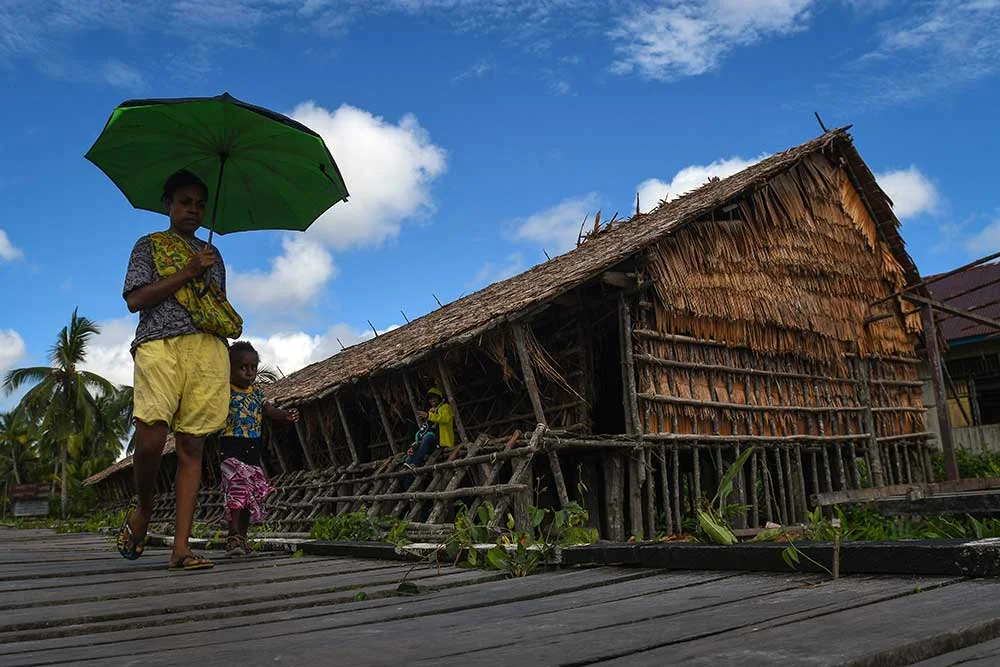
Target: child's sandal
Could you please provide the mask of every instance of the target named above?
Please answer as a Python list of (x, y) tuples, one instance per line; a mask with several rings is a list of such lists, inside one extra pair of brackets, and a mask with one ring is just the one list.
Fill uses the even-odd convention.
[(229, 556), (240, 556), (245, 555), (247, 551), (244, 539), (238, 535), (229, 535), (226, 540), (226, 554)]

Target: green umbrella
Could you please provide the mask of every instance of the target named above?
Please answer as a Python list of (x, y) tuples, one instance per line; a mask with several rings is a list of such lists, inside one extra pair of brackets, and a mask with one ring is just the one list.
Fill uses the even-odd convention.
[(206, 184), (216, 184), (211, 199), (210, 235), (249, 230), (306, 230), (327, 208), (349, 196), (342, 176), (322, 138), (306, 126), (283, 115), (240, 101), (225, 93), (216, 97), (130, 100), (116, 107), (100, 136), (85, 156), (112, 180), (135, 208), (164, 213), (161, 197), (165, 180), (173, 173), (184, 168), (200, 177)]

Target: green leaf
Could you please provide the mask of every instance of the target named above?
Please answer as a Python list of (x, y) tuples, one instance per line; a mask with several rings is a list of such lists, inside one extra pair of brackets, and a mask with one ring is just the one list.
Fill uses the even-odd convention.
[(486, 559), (489, 565), (495, 569), (502, 570), (507, 569), (508, 563), (506, 551), (501, 547), (497, 546), (489, 550), (486, 555)]
[(713, 500), (711, 505), (725, 505), (726, 498), (732, 491), (734, 479), (755, 449), (755, 446), (751, 446), (741, 452), (742, 453), (726, 471), (720, 481), (719, 490)]
[(799, 552), (795, 546), (790, 546), (782, 551), (782, 557), (788, 568), (795, 569), (800, 561)]

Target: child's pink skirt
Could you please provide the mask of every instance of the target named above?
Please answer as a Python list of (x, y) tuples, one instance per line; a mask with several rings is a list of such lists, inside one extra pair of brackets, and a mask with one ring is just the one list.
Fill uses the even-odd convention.
[(226, 505), (224, 516), (226, 521), (230, 521), (234, 511), (247, 509), (250, 513), (251, 521), (255, 523), (261, 523), (266, 516), (264, 501), (272, 493), (276, 491), (267, 481), (263, 471), (260, 467), (247, 464), (233, 457), (222, 460), (221, 467)]

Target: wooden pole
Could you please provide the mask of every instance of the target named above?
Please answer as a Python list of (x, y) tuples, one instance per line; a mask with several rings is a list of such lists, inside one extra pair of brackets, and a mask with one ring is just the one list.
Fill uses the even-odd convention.
[(623, 542), (625, 538), (623, 519), (623, 500), (624, 490), (623, 457), (614, 453), (609, 453), (605, 457), (605, 511), (607, 530), (607, 539), (612, 541)]
[[(334, 502), (353, 501), (364, 502), (402, 500), (443, 500), (456, 499), (464, 497), (477, 497), (505, 495), (523, 492), (530, 489), (526, 484), (499, 484), (494, 486), (470, 487), (448, 491), (396, 493), (377, 495), (366, 494), (338, 496), (318, 496), (313, 499), (314, 502)], [(305, 506), (311, 507), (312, 503)]]
[[(453, 473), (451, 478), (443, 491), (449, 492), (457, 489), (467, 472), (471, 472), (468, 467), (462, 467), (456, 469)], [(439, 500), (435, 504), (426, 522), (430, 524), (438, 523), (447, 508), (447, 503), (443, 500)], [(480, 447), (487, 441), (488, 437), (485, 433), (478, 437), (476, 441), (470, 445), (467, 452), (467, 456), (474, 456)]]
[(461, 418), (457, 401), (453, 391), (449, 373), (445, 365), (442, 357), (438, 355), (437, 360), (438, 370), (445, 393), (451, 407), (456, 428), (463, 443), (469, 442), (468, 437)]
[(928, 305), (921, 312), (922, 325), (924, 330), (927, 353), (931, 371), (931, 378), (934, 392), (940, 439), (944, 456), (944, 463), (947, 480), (959, 480), (959, 473), (955, 453), (945, 388), (943, 366), (933, 308)]
[(335, 392), (334, 398), (338, 413), (348, 446), (351, 454), (352, 462), (357, 463), (360, 461), (347, 421), (340, 397), (340, 392)]
[[(518, 323), (512, 326), (515, 343), (525, 383), (534, 412), (537, 423), (542, 424), (547, 424), (543, 409), (539, 392), (530, 357), (527, 350), (525, 324)], [(566, 507), (569, 502), (568, 494), (557, 453), (549, 447), (547, 454), (561, 508)]]
[(632, 326), (630, 309), (624, 294), (619, 291), (618, 300), (620, 345), (622, 365), (623, 399), (625, 410), (626, 433), (641, 435), (643, 430), (639, 416), (635, 376), (632, 340)]
[[(547, 428), (544, 423), (538, 423), (529, 441), (528, 449), (532, 451), (532, 455), (525, 457), (514, 469), (507, 486), (521, 486), (520, 491), (531, 491), (531, 487), (521, 482), (527, 478), (531, 477), (534, 458), (533, 454), (538, 448)], [(495, 509), (495, 521), (502, 520), (512, 500), (511, 495), (505, 495), (498, 502)], [(469, 511), (474, 513), (476, 505)]]
[(885, 483), (880, 453), (872, 408), (870, 385), (870, 375), (867, 358), (859, 357), (856, 361), (859, 381), (858, 386), (861, 406), (864, 410), (863, 415), (865, 427), (868, 433), (868, 446), (870, 466), (870, 472), (873, 484), (876, 488), (884, 486)]
[(381, 397), (379, 389), (373, 381), (371, 385), (372, 392), (384, 431), (386, 435), (388, 443), (393, 454), (399, 454), (399, 448), (393, 435), (392, 430), (387, 411)]
[(270, 448), (274, 451), (275, 455), (278, 460), (282, 474), (287, 474), (289, 471), (287, 464), (285, 461), (277, 440), (274, 436), (272, 430), (265, 420), (263, 427), (265, 435), (264, 438), (266, 443), (270, 444)]
[(409, 373), (403, 372), (403, 378), (404, 384), (410, 406), (414, 417), (415, 423), (420, 424), (420, 419), (419, 414), (420, 409), (416, 400), (416, 395), (409, 377)]
[(329, 453), (331, 466), (335, 466), (337, 463), (335, 454), (334, 441), (332, 431), (332, 426), (324, 417), (320, 409), (317, 409), (317, 416), (320, 426), (321, 433), (327, 447)]

